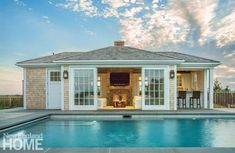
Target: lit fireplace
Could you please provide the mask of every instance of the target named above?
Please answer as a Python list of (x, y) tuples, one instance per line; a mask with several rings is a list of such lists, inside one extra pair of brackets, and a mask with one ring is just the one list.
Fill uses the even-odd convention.
[(127, 99), (127, 94), (113, 94), (113, 106), (116, 107), (126, 107)]

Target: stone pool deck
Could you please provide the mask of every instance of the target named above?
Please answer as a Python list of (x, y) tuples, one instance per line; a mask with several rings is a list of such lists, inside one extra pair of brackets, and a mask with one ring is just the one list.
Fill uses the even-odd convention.
[(197, 117), (210, 116), (228, 116), (235, 117), (235, 109), (217, 109), (213, 110), (205, 109), (188, 109), (173, 111), (153, 111), (131, 110), (108, 110), (86, 111), (72, 111), (50, 110), (25, 110), (22, 108), (16, 108), (14, 109), (0, 110), (0, 130), (19, 124), (44, 117), (46, 117), (52, 115), (63, 115), (84, 116), (106, 116), (125, 115), (146, 116), (159, 117), (159, 116), (163, 117), (166, 116), (175, 117), (180, 116), (178, 117), (187, 116)]

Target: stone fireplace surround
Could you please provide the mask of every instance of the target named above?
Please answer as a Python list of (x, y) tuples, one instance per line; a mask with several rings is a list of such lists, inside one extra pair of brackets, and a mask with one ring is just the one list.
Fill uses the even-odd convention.
[(126, 96), (126, 104), (127, 106), (131, 106), (132, 104), (131, 98), (132, 100), (130, 89), (110, 89), (109, 98), (109, 104), (107, 105), (113, 106), (114, 95), (115, 96), (119, 96), (117, 95), (124, 96), (123, 98), (125, 99)]

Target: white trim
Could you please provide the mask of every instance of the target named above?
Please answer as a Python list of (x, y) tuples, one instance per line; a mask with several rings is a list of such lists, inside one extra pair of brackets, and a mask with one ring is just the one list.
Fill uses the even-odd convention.
[[(88, 68), (74, 67), (69, 67), (69, 110), (95, 110), (99, 109), (97, 107), (97, 68), (90, 68), (92, 67)], [(92, 105), (85, 106), (87, 105), (78, 106), (75, 106), (74, 103), (73, 92), (74, 94), (74, 70), (79, 70), (81, 69), (86, 69), (93, 70), (94, 74), (93, 73), (94, 77), (94, 105), (90, 106)]]
[(45, 98), (46, 102), (45, 100), (46, 104), (46, 106), (45, 104), (47, 110), (48, 108), (48, 68), (45, 68)]
[(214, 108), (214, 104), (213, 97), (214, 99), (213, 95), (214, 81), (214, 70), (215, 69), (211, 68), (209, 70), (209, 86), (210, 84), (209, 88), (210, 86), (209, 90), (209, 94), (210, 92), (209, 97), (209, 108), (212, 109)]
[(178, 65), (178, 68), (208, 68), (215, 67), (221, 64), (222, 63), (182, 63)]
[(185, 65), (184, 64), (190, 65), (203, 64), (209, 64), (207, 65), (214, 64), (222, 64), (220, 62), (216, 62), (212, 63), (214, 62), (208, 63), (191, 63), (185, 62), (181, 64)]
[(203, 103), (204, 101), (204, 108), (207, 109), (208, 107), (208, 100), (207, 93), (208, 85), (207, 87), (208, 79), (208, 69), (204, 69), (204, 90), (203, 94), (204, 98)]
[(72, 94), (73, 90), (72, 88), (73, 88), (74, 77), (73, 79), (73, 71), (70, 65), (68, 68), (68, 72), (70, 72), (68, 74), (69, 78), (68, 76), (69, 82), (69, 90), (68, 88), (69, 92), (68, 90), (69, 94), (69, 106), (68, 110), (72, 110), (72, 104), (74, 99), (73, 98), (73, 92)]
[(64, 110), (64, 78), (63, 77), (64, 67), (62, 64), (61, 69), (61, 110)]
[[(169, 66), (167, 65), (163, 67), (154, 66), (156, 67), (146, 67), (142, 68), (142, 76), (143, 78), (141, 79), (144, 80), (143, 82), (142, 80), (142, 108), (144, 110), (167, 110), (171, 109), (169, 107)], [(147, 69), (155, 69), (164, 70), (164, 104), (163, 106), (155, 105), (157, 106), (151, 105), (145, 105), (145, 87), (144, 89), (145, 83), (145, 71)]]
[(26, 70), (24, 67), (23, 72), (23, 97), (24, 109), (27, 109), (27, 105), (26, 96), (27, 98), (26, 93), (27, 93), (26, 90), (26, 78), (27, 78), (26, 74)]
[(174, 95), (174, 110), (177, 110), (177, 67), (178, 66), (174, 65), (174, 70), (175, 74), (174, 81), (174, 92), (175, 90)]
[(141, 101), (142, 103), (141, 108), (144, 109), (145, 101), (145, 76), (144, 69), (142, 66), (141, 71), (141, 77), (142, 81), (141, 79), (142, 83), (141, 84), (142, 86), (141, 89), (142, 87), (141, 92)]
[(44, 66), (42, 67), (49, 66), (53, 66), (51, 67), (59, 66), (59, 64), (55, 63), (28, 63), (26, 64), (16, 64), (16, 66), (25, 67), (41, 67)]
[(46, 79), (46, 109), (50, 109), (48, 105), (49, 105), (49, 98), (48, 100), (49, 94), (48, 96), (49, 93), (49, 89), (48, 91), (49, 85), (49, 80), (48, 76), (50, 76), (50, 72), (56, 71), (57, 73), (58, 71), (61, 72), (61, 68), (59, 67), (49, 67), (47, 68), (46, 69), (46, 77), (45, 75)]
[(67, 64), (97, 64), (107, 65), (108, 64), (132, 64), (130, 65), (135, 64), (150, 64), (148, 63), (155, 64), (172, 64), (172, 63), (176, 64), (180, 64), (185, 61), (183, 60), (70, 60), (66, 61), (53, 61), (53, 63), (62, 64), (66, 63)]

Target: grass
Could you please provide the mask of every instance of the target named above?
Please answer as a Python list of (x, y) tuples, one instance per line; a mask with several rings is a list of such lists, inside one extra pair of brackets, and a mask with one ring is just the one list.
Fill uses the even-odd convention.
[(23, 100), (22, 96), (0, 96), (0, 109), (6, 109), (19, 107), (23, 107)]

